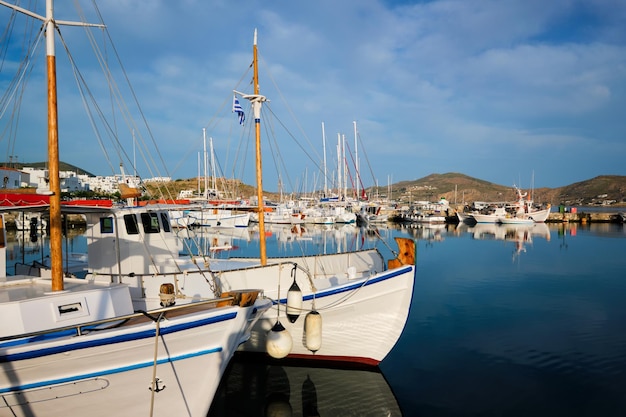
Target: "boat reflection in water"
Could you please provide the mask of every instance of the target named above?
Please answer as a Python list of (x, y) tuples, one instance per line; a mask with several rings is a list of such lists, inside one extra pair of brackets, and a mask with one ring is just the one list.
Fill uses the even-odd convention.
[(527, 225), (523, 224), (500, 224), (478, 223), (474, 225), (459, 224), (456, 230), (461, 233), (466, 232), (471, 233), (474, 239), (485, 240), (501, 240), (514, 242), (515, 246), (515, 250), (513, 256), (514, 260), (521, 253), (526, 251), (526, 245), (532, 245), (534, 237), (540, 237), (548, 241), (550, 240), (550, 231), (548, 226), (544, 223), (535, 223)]
[(314, 368), (310, 362), (259, 359), (256, 355), (252, 357), (244, 355), (234, 357), (222, 380), (211, 407), (208, 417), (228, 416), (301, 416), (305, 417), (324, 416), (402, 416), (401, 410), (395, 396), (385, 378), (378, 368), (330, 368), (320, 367), (317, 363)]

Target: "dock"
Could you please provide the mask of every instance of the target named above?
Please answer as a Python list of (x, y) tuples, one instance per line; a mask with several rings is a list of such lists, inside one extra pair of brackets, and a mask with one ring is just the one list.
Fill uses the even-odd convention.
[(576, 212), (556, 212), (550, 213), (546, 223), (565, 223), (569, 222), (576, 223), (624, 223), (626, 219), (626, 212), (613, 213), (603, 212), (590, 212), (578, 211)]

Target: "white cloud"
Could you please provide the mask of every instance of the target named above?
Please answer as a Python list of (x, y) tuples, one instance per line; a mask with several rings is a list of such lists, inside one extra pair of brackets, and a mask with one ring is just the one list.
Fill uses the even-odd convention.
[[(289, 176), (301, 175), (302, 166), (313, 166), (301, 152), (303, 146), (314, 159), (321, 153), (321, 122), (325, 122), (328, 142), (334, 143), (338, 132), (352, 136), (352, 120), (356, 120), (373, 170), (380, 179), (392, 175), (395, 181), (448, 171), (462, 172), (499, 183), (501, 173), (510, 166), (501, 153), (514, 151), (529, 164), (518, 169), (543, 171), (544, 186), (558, 186), (606, 173), (626, 175), (616, 151), (604, 156), (607, 149), (622, 149), (626, 132), (622, 114), (625, 103), (626, 57), (623, 26), (626, 6), (619, 0), (491, 1), (444, 0), (427, 2), (323, 1), (306, 3), (242, 1), (235, 4), (224, 1), (115, 1), (98, 5), (166, 162), (179, 177), (195, 176), (202, 127), (213, 127), (219, 119), (227, 122), (215, 130), (217, 154), (232, 157), (238, 152), (241, 130), (233, 130), (230, 109), (231, 92), (250, 63), (253, 29), (259, 29), (259, 49), (263, 67), (261, 87), (282, 119), (296, 113), (298, 121), (285, 122), (291, 132), (278, 138)], [(68, 162), (81, 164), (87, 154), (75, 144), (84, 143), (88, 124), (76, 119), (71, 134), (63, 137), (71, 143)], [(86, 46), (81, 28), (63, 29), (67, 42), (80, 48)], [(267, 187), (275, 190), (277, 181), (272, 158), (268, 155), (264, 163), (268, 173)], [(21, 160), (30, 160), (27, 146), (17, 150)], [(4, 86), (11, 74), (4, 65), (0, 80)], [(238, 88), (246, 88), (252, 74), (247, 74)], [(582, 167), (573, 173), (562, 166), (573, 164)], [(59, 4), (66, 20), (70, 4)], [(94, 158), (93, 169), (99, 171), (100, 154)], [(83, 61), (86, 51), (74, 52)], [(3, 9), (0, 21), (9, 15)]]

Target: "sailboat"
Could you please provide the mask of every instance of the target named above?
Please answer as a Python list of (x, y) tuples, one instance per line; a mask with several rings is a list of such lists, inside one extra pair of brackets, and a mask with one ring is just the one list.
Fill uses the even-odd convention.
[[(62, 236), (56, 95), (56, 65), (54, 33), (63, 22), (55, 20), (52, 0), (46, 0), (46, 15), (41, 16), (1, 0), (0, 4), (42, 21), (47, 39), (48, 117), (48, 140), (50, 192), (38, 207), (49, 211), (51, 266), (49, 277), (6, 275), (6, 238), (4, 216), (0, 214), (0, 315), (5, 318), (0, 325), (0, 415), (23, 416), (103, 416), (107, 415), (205, 416), (227, 365), (237, 347), (249, 337), (251, 327), (271, 303), (259, 297), (259, 290), (232, 292), (228, 295), (200, 298), (176, 299), (174, 283), (161, 281), (158, 294), (143, 294), (133, 291), (132, 286), (112, 274), (104, 280), (65, 278), (62, 269)], [(102, 228), (108, 230), (109, 224), (104, 222)]]
[[(240, 351), (267, 354), (276, 357), (288, 357), (378, 365), (396, 344), (406, 324), (412, 299), (415, 274), (415, 245), (413, 239), (399, 239), (395, 258), (386, 262), (378, 249), (323, 255), (282, 258), (268, 258), (264, 233), (260, 233), (259, 258), (233, 258), (215, 259), (201, 254), (180, 256), (181, 248), (174, 232), (169, 226), (168, 205), (136, 206), (122, 207), (65, 207), (86, 215), (89, 268), (87, 278), (96, 282), (108, 282), (114, 277), (129, 286), (132, 295), (158, 296), (161, 282), (167, 279), (175, 283), (175, 300), (203, 298), (213, 294), (235, 294), (246, 288), (258, 288), (273, 302), (272, 308), (262, 312), (262, 317), (253, 324), (249, 340), (240, 346)], [(238, 94), (252, 103), (256, 135), (258, 213), (264, 213), (260, 138), (261, 106), (267, 99), (259, 93), (257, 57), (257, 35), (255, 30), (253, 47), (254, 89), (252, 94)], [(258, 230), (265, 230), (265, 216), (258, 216)]]

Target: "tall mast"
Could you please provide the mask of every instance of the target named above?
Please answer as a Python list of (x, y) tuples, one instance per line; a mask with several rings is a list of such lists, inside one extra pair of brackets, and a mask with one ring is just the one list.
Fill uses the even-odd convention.
[(353, 121), (354, 131), (355, 153), (355, 162), (356, 182), (355, 180), (356, 186), (356, 200), (359, 201), (360, 196), (359, 192), (360, 174), (359, 168), (358, 153), (357, 129), (356, 121)]
[(339, 132), (338, 134), (337, 153), (338, 160), (337, 171), (337, 193), (341, 199), (342, 193), (342, 163), (341, 140), (341, 136)]
[(323, 171), (324, 177), (324, 197), (328, 197), (327, 176), (327, 171), (326, 150), (326, 146), (325, 129), (324, 122), (322, 122), (322, 128), (323, 150), (323, 155), (324, 173)]
[(345, 134), (342, 134), (342, 159), (343, 181), (343, 195), (347, 198), (348, 193), (347, 188), (348, 171), (347, 168), (346, 147), (345, 142)]
[(50, 247), (51, 257), (52, 291), (63, 291), (64, 285), (62, 271), (62, 222), (60, 202), (59, 156), (58, 133), (57, 94), (56, 80), (55, 31), (53, 8), (53, 0), (46, 0), (46, 44), (48, 123), (48, 160), (50, 199)]
[(203, 128), (203, 168), (204, 182), (203, 180), (204, 186), (204, 198), (208, 200), (208, 182), (207, 163), (207, 159), (206, 138), (206, 130), (207, 129)]
[(210, 142), (210, 159), (212, 178), (212, 189), (217, 191), (216, 172), (213, 143), (212, 137), (209, 138)]
[(56, 63), (55, 48), (55, 29), (57, 24), (76, 26), (105, 27), (103, 25), (78, 22), (60, 21), (55, 20), (53, 0), (46, 0), (46, 15), (42, 16), (4, 1), (0, 0), (0, 4), (19, 12), (42, 21), (45, 25), (46, 43), (47, 89), (48, 121), (48, 170), (50, 201), (50, 242), (52, 291), (60, 291), (64, 290), (62, 255), (62, 235), (61, 198), (59, 171), (58, 122), (57, 103)]
[(202, 195), (201, 192), (201, 157), (200, 152), (198, 152), (197, 159), (197, 194), (198, 196)]
[(259, 93), (258, 70), (257, 32), (256, 28), (254, 32), (253, 53), (253, 85), (254, 91), (253, 95), (243, 95), (242, 97), (248, 99), (251, 104), (254, 116), (256, 145), (256, 166), (257, 188), (257, 193), (258, 207), (257, 205), (260, 236), (260, 257), (261, 265), (266, 265), (267, 261), (265, 233), (264, 218), (263, 188), (262, 183), (262, 170), (261, 147), (261, 113), (262, 103), (267, 99)]

